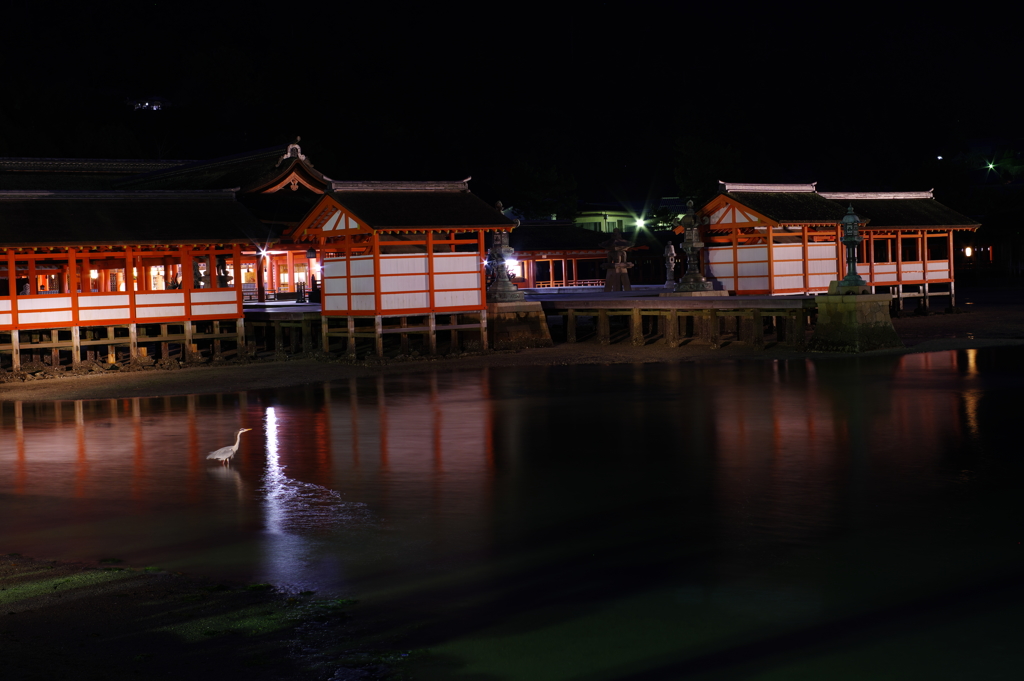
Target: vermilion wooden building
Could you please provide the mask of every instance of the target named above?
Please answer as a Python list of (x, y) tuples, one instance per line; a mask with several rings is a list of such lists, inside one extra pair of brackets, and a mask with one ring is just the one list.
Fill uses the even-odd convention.
[(803, 294), (826, 291), (830, 281), (845, 277), (845, 256), (839, 243), (841, 220), (850, 204), (864, 222), (859, 273), (876, 292), (891, 292), (902, 309), (904, 298), (935, 295), (950, 296), (951, 305), (955, 299), (953, 267), (953, 234), (958, 230), (975, 230), (981, 225), (937, 202), (931, 192), (845, 193), (817, 192), (815, 185), (783, 185), (722, 183), (719, 194), (697, 212), (705, 244), (705, 274), (726, 290), (742, 294)]
[(70, 354), (70, 364), (77, 366), (84, 355), (100, 349), (113, 358), (116, 346), (126, 346), (130, 358), (138, 357), (140, 344), (153, 344), (166, 356), (169, 343), (183, 344), (186, 354), (199, 340), (210, 340), (217, 352), (224, 338), (240, 345), (245, 343), (240, 278), (242, 245), (266, 238), (266, 228), (238, 203), (233, 192), (14, 191), (0, 191), (0, 354), (10, 354), (13, 369), (20, 368), (22, 350), (38, 357), (49, 354), (57, 365), (63, 353)]
[(424, 334), (431, 351), (434, 347), (436, 330), (448, 330), (456, 334), (462, 329), (479, 331), (479, 343), (486, 348), (486, 318), (485, 233), (514, 228), (514, 223), (469, 191), (466, 182), (332, 182), (329, 190), (286, 238), (296, 244), (310, 244), (320, 255), (323, 280), (322, 290), (323, 348), (329, 348), (331, 337), (345, 337), (352, 353), (356, 337), (373, 337), (380, 353), (385, 333), (398, 333), (406, 344), (409, 334)]

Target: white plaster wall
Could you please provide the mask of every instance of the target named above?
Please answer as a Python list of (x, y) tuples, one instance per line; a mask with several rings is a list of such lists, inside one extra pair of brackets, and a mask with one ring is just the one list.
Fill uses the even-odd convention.
[(420, 309), (429, 307), (429, 294), (426, 292), (415, 292), (411, 293), (383, 294), (381, 298), (381, 303), (382, 309), (387, 309), (391, 310), (400, 309)]
[(157, 306), (136, 308), (136, 317), (141, 318), (174, 317), (184, 317), (185, 313), (185, 308), (182, 304), (181, 306)]
[(109, 309), (85, 309), (79, 311), (79, 320), (83, 322), (88, 321), (113, 320), (122, 320), (130, 318), (130, 308), (113, 308)]
[(84, 295), (78, 297), (78, 302), (79, 308), (125, 306), (129, 305), (129, 295), (106, 295), (92, 296)]
[(458, 307), (477, 305), (481, 304), (480, 290), (468, 291), (443, 291), (435, 293), (435, 308)]
[[(195, 291), (191, 293), (191, 303), (232, 302), (237, 302), (239, 298), (239, 294), (233, 290), (227, 291)], [(183, 296), (180, 300), (170, 301), (166, 302), (183, 302)]]
[[(218, 304), (196, 305), (191, 305), (191, 315), (222, 315), (226, 317), (234, 317), (239, 315), (238, 306), (236, 302), (229, 304)], [(138, 316), (142, 316), (140, 308), (136, 308)]]
[(474, 272), (472, 273), (448, 274), (439, 274), (434, 276), (435, 290), (475, 288), (481, 287), (480, 272)]
[(18, 317), (18, 324), (68, 323), (72, 321), (72, 314), (70, 310), (64, 311), (38, 312), (19, 312)]
[(44, 296), (32, 296), (18, 297), (18, 307), (19, 311), (30, 310), (53, 310), (63, 308), (69, 308), (71, 305), (71, 298), (67, 296), (58, 296), (46, 295)]
[(425, 274), (416, 274), (412, 275), (403, 275), (381, 276), (381, 292), (427, 291), (428, 287), (428, 276)]
[(428, 271), (427, 259), (425, 255), (412, 254), (414, 255), (389, 255), (381, 257), (381, 274), (426, 274)]

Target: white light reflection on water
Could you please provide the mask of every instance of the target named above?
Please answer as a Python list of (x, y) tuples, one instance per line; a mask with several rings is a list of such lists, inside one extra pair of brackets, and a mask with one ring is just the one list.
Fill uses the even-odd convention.
[(288, 477), (280, 460), (278, 416), (274, 407), (267, 407), (265, 415), (266, 449), (266, 463), (259, 492), (264, 495), (263, 503), (266, 538), (263, 543), (263, 564), (258, 572), (260, 581), (270, 582), (285, 592), (313, 590), (326, 582), (339, 584), (338, 566), (326, 548), (327, 536), (317, 537), (317, 533), (328, 536), (331, 531), (353, 524), (361, 524), (368, 519), (364, 504), (343, 502), (340, 493), (318, 485), (302, 482)]

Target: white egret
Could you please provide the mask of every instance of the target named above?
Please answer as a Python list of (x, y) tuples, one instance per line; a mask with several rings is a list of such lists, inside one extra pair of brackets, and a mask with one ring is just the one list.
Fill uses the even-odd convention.
[(229, 446), (224, 447), (209, 453), (206, 459), (212, 459), (226, 465), (235, 454), (239, 446), (241, 433), (252, 430), (249, 428), (240, 428), (236, 435), (236, 440), (234, 444)]

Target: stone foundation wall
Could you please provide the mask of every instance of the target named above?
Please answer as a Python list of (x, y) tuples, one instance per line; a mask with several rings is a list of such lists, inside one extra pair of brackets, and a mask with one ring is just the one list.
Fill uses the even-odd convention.
[(510, 303), (489, 303), (487, 322), (490, 347), (497, 350), (530, 347), (548, 347), (553, 345), (545, 314), (539, 302), (514, 302)]
[(852, 295), (822, 295), (816, 297), (818, 312), (814, 334), (807, 347), (812, 351), (825, 352), (860, 352), (888, 348), (904, 347), (892, 324), (889, 311), (892, 298), (889, 294)]

